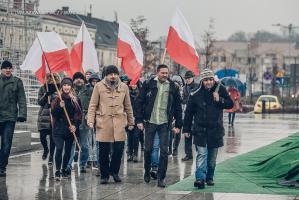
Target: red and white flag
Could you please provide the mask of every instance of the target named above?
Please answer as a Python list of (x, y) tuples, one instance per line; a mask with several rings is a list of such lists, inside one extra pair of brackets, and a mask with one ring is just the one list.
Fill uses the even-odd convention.
[(170, 56), (170, 58), (174, 60), (174, 61), (192, 71), (197, 75), (199, 74), (199, 70), (198, 65), (199, 61), (199, 57), (196, 51), (193, 35), (189, 26), (185, 18), (179, 9), (177, 9), (173, 17), (171, 25), (170, 25), (167, 39), (166, 46), (167, 51)]
[(87, 28), (84, 22), (83, 21), (80, 29), (78, 33), (73, 46), (70, 53), (71, 67), (71, 69), (66, 73), (70, 76), (74, 76), (72, 75), (77, 72), (82, 72), (84, 75), (84, 71), (92, 69), (95, 73), (99, 71), (99, 67), (97, 53), (95, 48), (94, 43), (91, 38)]
[(143, 53), (142, 48), (139, 41), (134, 34), (130, 27), (126, 24), (122, 22), (119, 22), (119, 28), (117, 46), (117, 56), (122, 59), (121, 66), (124, 71), (131, 80), (131, 83), (134, 84), (139, 80), (142, 70), (143, 62)]
[(20, 67), (21, 70), (29, 70), (33, 72), (38, 80), (43, 84), (45, 83), (46, 70), (46, 66), (45, 57), (43, 56), (43, 52), (39, 43), (38, 39), (36, 38), (34, 41), (32, 46), (28, 52), (24, 61)]
[(39, 40), (41, 48), (45, 57), (49, 70), (51, 73), (55, 73), (64, 71), (68, 71), (70, 68), (70, 64), (69, 53), (67, 48), (65, 44), (59, 35), (55, 32), (37, 32), (37, 36)]
[[(69, 54), (67, 49), (64, 43), (58, 34), (54, 32), (37, 32), (38, 38), (35, 39), (32, 46), (29, 50), (24, 61), (20, 67), (23, 70), (32, 70), (35, 75), (40, 82), (44, 83), (47, 70), (53, 73), (68, 70), (70, 65), (69, 60)], [(48, 70), (47, 67), (46, 62), (48, 65)]]

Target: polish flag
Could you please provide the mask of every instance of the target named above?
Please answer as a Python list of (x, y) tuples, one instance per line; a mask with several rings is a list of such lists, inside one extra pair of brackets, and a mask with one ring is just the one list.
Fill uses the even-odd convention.
[(75, 72), (82, 72), (84, 75), (84, 71), (91, 69), (96, 72), (100, 71), (99, 70), (99, 67), (97, 53), (94, 44), (86, 27), (84, 22), (83, 21), (80, 29), (78, 33), (73, 46), (70, 54), (71, 64), (71, 68), (67, 73), (71, 78)]
[(122, 22), (119, 22), (119, 28), (117, 46), (117, 56), (122, 59), (121, 66), (124, 71), (131, 80), (132, 84), (136, 84), (136, 83), (139, 79), (142, 71), (143, 61), (143, 53), (142, 48), (139, 41), (134, 34), (130, 27), (126, 24)]
[(42, 50), (48, 66), (49, 70), (51, 73), (55, 73), (64, 71), (68, 71), (70, 68), (70, 64), (69, 53), (67, 48), (65, 44), (59, 35), (55, 32), (37, 32), (38, 41), (39, 41)]
[(20, 67), (21, 70), (29, 70), (33, 72), (38, 80), (43, 84), (45, 83), (46, 69), (46, 64), (44, 55), (40, 45), (38, 39), (36, 38), (33, 43), (33, 44), (28, 53), (24, 61)]
[(182, 65), (187, 68), (187, 69), (192, 71), (197, 75), (199, 75), (199, 70), (198, 65), (199, 61), (199, 57), (196, 51), (195, 44), (191, 30), (185, 18), (179, 9), (177, 9), (172, 20), (172, 22), (169, 28), (166, 46), (167, 51), (171, 58), (172, 59), (177, 63)]

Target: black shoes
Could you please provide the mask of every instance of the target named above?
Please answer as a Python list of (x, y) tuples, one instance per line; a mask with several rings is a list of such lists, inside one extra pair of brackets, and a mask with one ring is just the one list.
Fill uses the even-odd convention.
[(177, 156), (178, 154), (178, 152), (176, 148), (175, 150), (173, 150), (172, 156)]
[(6, 171), (4, 170), (0, 170), (0, 177), (6, 177)]
[(55, 174), (55, 180), (57, 181), (61, 181), (61, 172), (60, 171), (56, 171)]
[(138, 162), (138, 156), (137, 155), (133, 155), (133, 162), (136, 163)]
[(186, 155), (185, 157), (180, 160), (184, 161), (193, 160), (193, 157), (189, 156)]
[(216, 184), (212, 181), (214, 180), (206, 180), (206, 184), (209, 186), (214, 186)]
[(50, 156), (48, 162), (48, 166), (51, 167), (53, 166), (53, 158), (54, 157)]
[(150, 175), (155, 181), (157, 178), (157, 169), (155, 168), (153, 168), (150, 173)]
[(202, 180), (196, 180), (194, 183), (194, 187), (197, 187), (199, 189), (204, 189), (205, 187), (205, 182)]
[(166, 186), (165, 179), (158, 179), (158, 181), (157, 186), (163, 188), (167, 187)]
[(145, 173), (144, 176), (144, 180), (147, 184), (148, 182), (149, 184), (151, 177), (149, 173)]
[(128, 155), (127, 163), (128, 162), (132, 162), (133, 160), (133, 156), (132, 155)]
[(110, 178), (101, 178), (100, 183), (101, 184), (107, 184), (109, 179)]
[(46, 160), (49, 152), (48, 150), (44, 150), (44, 152), (42, 156), (42, 160)]
[(119, 176), (118, 174), (112, 174), (112, 176), (114, 180), (115, 183), (119, 183), (122, 182), (122, 181)]
[(86, 173), (87, 172), (85, 167), (81, 167), (80, 170), (81, 173)]

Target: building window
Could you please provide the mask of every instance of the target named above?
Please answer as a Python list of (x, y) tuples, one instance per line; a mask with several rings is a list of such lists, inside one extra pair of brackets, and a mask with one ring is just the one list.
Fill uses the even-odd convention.
[(221, 62), (226, 62), (226, 57), (225, 56), (221, 56)]
[(212, 60), (214, 61), (212, 62), (218, 62), (219, 61), (218, 56), (214, 56)]

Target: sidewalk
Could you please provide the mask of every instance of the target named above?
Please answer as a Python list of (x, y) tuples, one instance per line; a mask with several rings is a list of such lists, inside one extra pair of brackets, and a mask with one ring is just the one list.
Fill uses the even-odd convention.
[[(64, 180), (59, 183), (55, 182), (51, 177), (53, 174), (53, 169), (47, 167), (47, 162), (41, 160), (42, 152), (37, 151), (21, 155), (17, 155), (10, 158), (6, 178), (0, 178), (0, 199), (103, 199), (169, 199), (173, 200), (178, 199), (203, 199), (212, 200), (255, 199), (261, 200), (264, 199), (272, 199), (276, 200), (281, 199), (292, 199), (296, 196), (289, 196), (253, 194), (217, 193), (201, 193), (189, 191), (168, 191), (156, 187), (156, 181), (152, 181), (148, 184), (143, 183), (143, 162), (135, 163), (126, 163), (126, 153), (124, 156), (120, 174), (123, 180), (122, 184), (115, 184), (111, 178), (109, 185), (100, 185), (99, 178), (94, 175), (96, 171), (89, 171), (85, 174), (80, 174), (77, 166), (72, 173), (71, 180)], [(225, 113), (225, 125), (226, 131), (225, 146), (219, 150), (218, 162), (220, 162), (269, 144), (286, 137), (299, 130), (298, 115), (283, 115), (279, 114), (262, 116), (263, 115), (243, 114), (237, 114), (235, 128), (228, 131), (226, 116)], [(193, 173), (195, 166), (195, 160), (187, 162), (181, 162), (181, 159), (184, 155), (184, 141), (182, 140), (180, 146), (178, 157), (169, 157), (169, 161), (166, 184), (170, 185), (182, 180)], [(140, 161), (143, 158), (139, 157)]]

